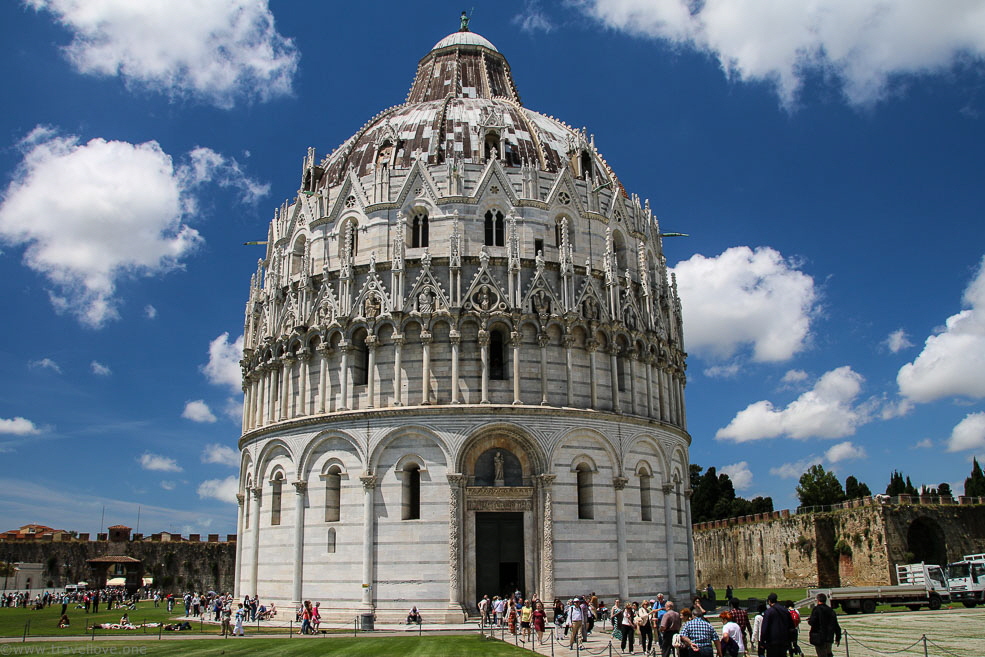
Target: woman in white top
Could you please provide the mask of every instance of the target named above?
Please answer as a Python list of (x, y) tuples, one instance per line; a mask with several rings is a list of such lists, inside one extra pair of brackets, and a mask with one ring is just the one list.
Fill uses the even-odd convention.
[(727, 652), (731, 654), (746, 655), (746, 650), (744, 643), (743, 633), (739, 625), (732, 620), (730, 612), (727, 611), (720, 614), (720, 618), (723, 623), (722, 632), (722, 636), (723, 652), (725, 652), (725, 645), (727, 640), (729, 643), (734, 642), (738, 649), (736, 654), (731, 651)]
[(752, 629), (750, 651), (755, 649), (758, 655), (765, 655), (765, 646), (761, 640), (761, 628), (766, 607), (766, 603), (760, 603), (757, 609), (757, 614), (754, 619)]

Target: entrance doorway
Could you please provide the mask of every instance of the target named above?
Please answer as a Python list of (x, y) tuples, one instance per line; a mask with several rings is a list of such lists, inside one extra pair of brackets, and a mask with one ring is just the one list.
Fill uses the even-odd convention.
[(491, 598), (496, 595), (502, 596), (511, 595), (517, 590), (526, 598), (525, 584), (523, 530), (523, 512), (475, 512), (476, 594), (480, 597), (487, 594)]

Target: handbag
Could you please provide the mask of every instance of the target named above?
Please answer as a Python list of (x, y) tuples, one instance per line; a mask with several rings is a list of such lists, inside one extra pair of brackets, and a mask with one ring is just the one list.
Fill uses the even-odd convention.
[(683, 648), (683, 642), (680, 633), (674, 633), (671, 644), (673, 648)]

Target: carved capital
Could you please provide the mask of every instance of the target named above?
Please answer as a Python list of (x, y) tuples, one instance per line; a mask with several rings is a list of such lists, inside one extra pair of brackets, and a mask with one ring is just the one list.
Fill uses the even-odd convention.
[(401, 346), (405, 343), (405, 338), (404, 334), (400, 333), (394, 333), (391, 338), (394, 344)]
[(432, 336), (431, 332), (427, 331), (422, 331), (420, 337), (421, 342), (424, 344), (430, 344), (432, 340)]
[(244, 493), (237, 493), (236, 496), (237, 501), (240, 506), (244, 506), (246, 497)]
[(510, 335), (511, 339), (510, 342), (513, 347), (518, 347), (522, 345), (522, 334), (518, 331), (513, 331)]
[(296, 358), (290, 355), (285, 355), (287, 356), (282, 357), (281, 362), (282, 360), (282, 365), (286, 368), (292, 366), (297, 360)]
[(249, 489), (252, 495), (254, 500), (260, 500), (262, 493), (262, 487), (258, 486)]
[(673, 484), (666, 483), (661, 486), (661, 488), (662, 492), (666, 495), (670, 495), (674, 490), (674, 488)]
[(629, 481), (628, 478), (622, 477), (613, 477), (613, 485), (616, 491), (620, 491), (624, 489)]
[(586, 342), (586, 350), (592, 353), (596, 352), (599, 348), (599, 343), (593, 339)]
[(538, 335), (538, 344), (542, 349), (547, 347), (550, 342), (550, 337), (546, 333), (542, 333)]
[(543, 474), (536, 477), (540, 485), (543, 489), (547, 489), (551, 488), (556, 479), (557, 476), (553, 474)]
[(683, 491), (683, 493), (686, 499), (690, 500), (693, 493), (692, 489), (688, 488)]
[(451, 330), (449, 334), (449, 341), (451, 344), (458, 345), (461, 343), (461, 333), (455, 330)]
[(362, 484), (364, 491), (372, 491), (376, 486), (378, 477), (375, 475), (364, 475), (359, 477), (360, 481)]
[(477, 340), (478, 344), (483, 347), (488, 346), (490, 341), (490, 336), (489, 332), (481, 328), (478, 333)]
[(297, 480), (291, 483), (295, 488), (295, 492), (299, 495), (303, 495), (306, 491), (308, 485), (306, 481)]
[(371, 334), (366, 336), (365, 341), (366, 346), (370, 348), (375, 348), (378, 344), (378, 340), (377, 336)]
[(462, 487), (467, 480), (467, 476), (462, 474), (448, 474), (447, 477), (450, 487), (454, 489)]

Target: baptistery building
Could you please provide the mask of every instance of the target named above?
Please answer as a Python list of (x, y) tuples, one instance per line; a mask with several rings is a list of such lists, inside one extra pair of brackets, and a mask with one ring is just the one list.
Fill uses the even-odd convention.
[(484, 37), (464, 29), (440, 40), (420, 61), (405, 102), (377, 114), (326, 157), (309, 148), (301, 163), (296, 192), (274, 212), (246, 306), (242, 366), (245, 397), (239, 487), (238, 592), (281, 604), (317, 599), (333, 618), (372, 611), (381, 619), (401, 618), (415, 605), (428, 621), (462, 619), (482, 596), (517, 591), (547, 599), (595, 591), (602, 597), (685, 596), (694, 589), (684, 388), (686, 379), (680, 302), (662, 252), (660, 227), (648, 204), (624, 188), (587, 131), (523, 107), (506, 58)]

